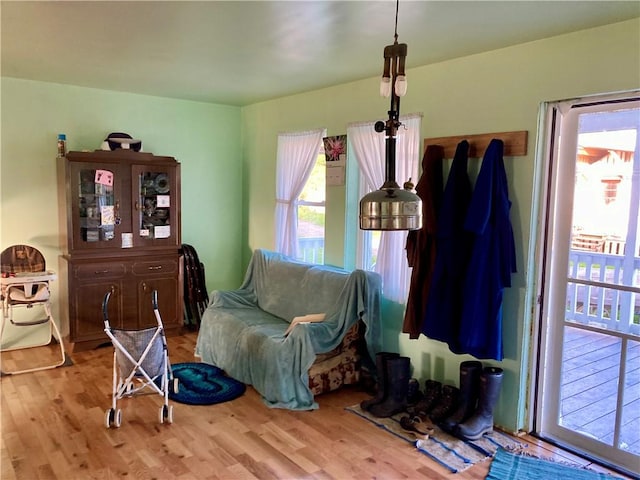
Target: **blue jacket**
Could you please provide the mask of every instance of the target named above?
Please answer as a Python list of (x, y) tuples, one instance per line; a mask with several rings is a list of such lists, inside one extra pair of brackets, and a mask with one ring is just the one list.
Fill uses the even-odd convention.
[(458, 341), (462, 311), (462, 288), (471, 251), (471, 233), (464, 231), (464, 224), (472, 193), (472, 187), (467, 171), (469, 144), (466, 140), (458, 144), (447, 180), (438, 217), (435, 265), (422, 326), (422, 333), (430, 338), (448, 343), (451, 350), (456, 353), (461, 353)]
[(471, 256), (464, 282), (462, 312), (459, 339), (461, 350), (480, 359), (503, 360), (502, 333), (502, 310), (503, 288), (511, 286), (511, 273), (516, 272), (514, 236), (509, 217), (511, 202), (508, 195), (508, 187), (503, 158), (503, 144), (501, 140), (493, 139), (486, 150), (464, 225), (465, 229), (473, 234), (473, 244)]

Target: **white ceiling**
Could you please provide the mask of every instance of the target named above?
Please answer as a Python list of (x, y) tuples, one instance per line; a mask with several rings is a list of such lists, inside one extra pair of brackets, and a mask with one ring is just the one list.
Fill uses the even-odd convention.
[[(381, 75), (383, 46), (393, 43), (396, 1), (110, 1), (50, 1), (38, 2), (1, 0), (1, 74), (6, 76), (114, 90), (234, 105), (245, 105), (268, 99)], [(399, 42), (408, 44), (407, 67), (419, 66), (569, 32), (640, 17), (640, 1), (418, 1), (400, 0), (398, 23)]]

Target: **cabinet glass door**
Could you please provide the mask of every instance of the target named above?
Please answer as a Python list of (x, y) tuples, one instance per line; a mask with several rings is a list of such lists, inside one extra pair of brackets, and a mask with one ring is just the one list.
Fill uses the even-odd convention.
[(103, 246), (108, 247), (117, 247), (115, 230), (120, 221), (118, 210), (119, 206), (115, 194), (115, 174), (114, 169), (90, 167), (85, 164), (77, 166), (77, 173), (74, 177), (77, 183), (77, 197), (73, 199), (73, 214), (78, 220), (77, 224), (78, 231), (74, 232), (74, 239), (83, 244), (93, 244), (97, 247)]
[(135, 166), (133, 171), (134, 187), (133, 192), (138, 195), (135, 203), (137, 214), (134, 214), (134, 234), (137, 244), (147, 244), (160, 245), (173, 244), (175, 240), (175, 227), (178, 223), (176, 216), (176, 195), (175, 180), (172, 169), (155, 166), (151, 167)]

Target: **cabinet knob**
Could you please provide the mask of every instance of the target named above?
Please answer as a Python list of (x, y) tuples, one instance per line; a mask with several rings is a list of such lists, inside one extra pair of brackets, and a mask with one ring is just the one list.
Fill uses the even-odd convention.
[(162, 269), (162, 265), (157, 265), (155, 266), (150, 266), (149, 265), (148, 270), (160, 270)]

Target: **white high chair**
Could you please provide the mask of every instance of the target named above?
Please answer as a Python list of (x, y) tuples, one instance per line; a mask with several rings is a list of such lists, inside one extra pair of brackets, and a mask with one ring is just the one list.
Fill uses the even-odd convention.
[[(46, 269), (45, 260), (41, 252), (33, 247), (25, 245), (14, 245), (5, 249), (0, 255), (1, 272), (0, 285), (0, 297), (2, 301), (2, 315), (0, 319), (0, 345), (2, 345), (6, 322), (8, 321), (15, 327), (32, 327), (48, 323), (49, 327), (48, 339), (43, 343), (28, 346), (33, 347), (48, 345), (53, 339), (57, 341), (60, 347), (60, 361), (54, 364), (10, 372), (0, 371), (0, 375), (18, 374), (54, 368), (68, 364), (63, 342), (58, 328), (51, 314), (49, 283), (57, 278), (55, 272)], [(45, 317), (34, 320), (15, 320), (14, 315), (14, 309), (21, 308), (31, 309), (35, 307), (42, 307)], [(27, 347), (4, 347), (0, 351), (7, 351)]]

